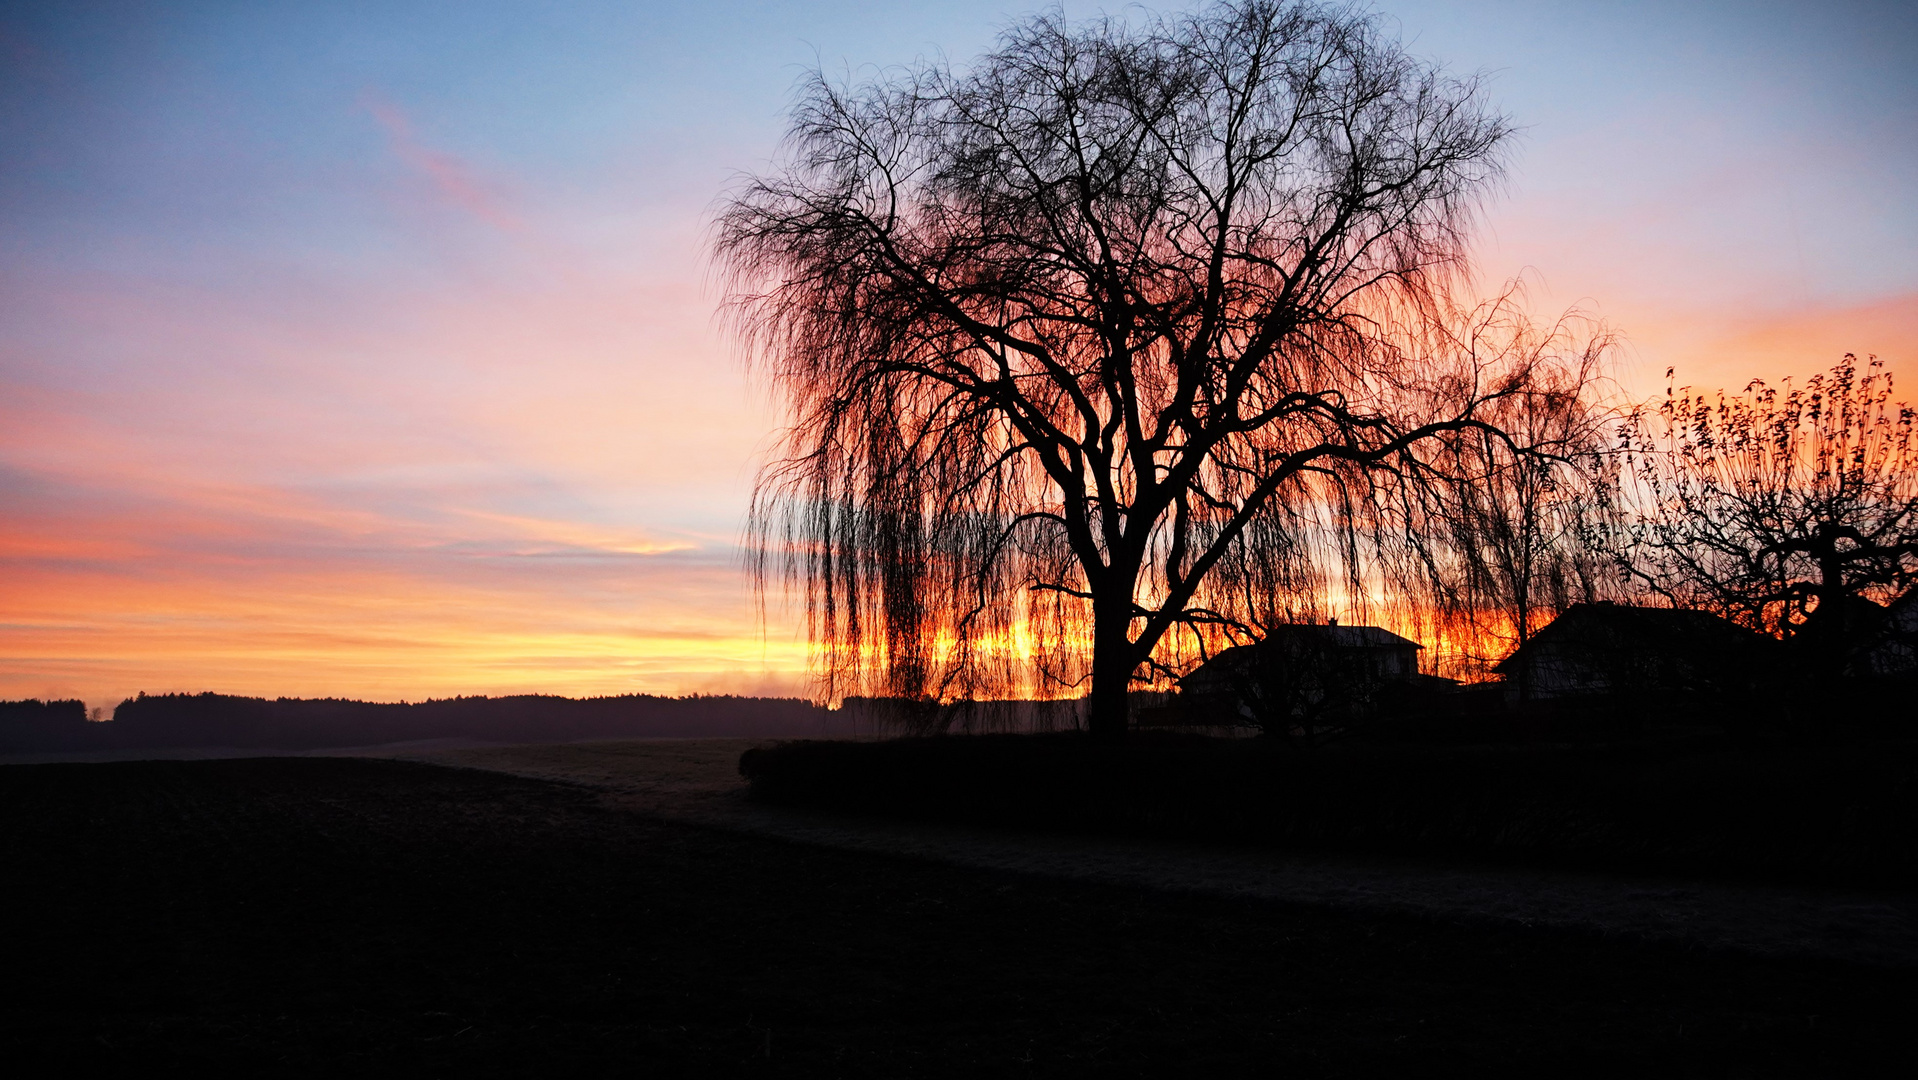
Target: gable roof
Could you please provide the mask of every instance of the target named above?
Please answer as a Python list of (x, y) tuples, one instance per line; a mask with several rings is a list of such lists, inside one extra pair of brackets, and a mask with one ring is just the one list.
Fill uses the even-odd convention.
[(1505, 675), (1526, 655), (1554, 649), (1579, 648), (1692, 654), (1759, 647), (1770, 640), (1712, 613), (1690, 609), (1641, 607), (1606, 602), (1574, 604), (1492, 668)]
[(1277, 625), (1268, 629), (1266, 641), (1286, 634), (1315, 638), (1328, 645), (1343, 648), (1388, 648), (1397, 647), (1424, 648), (1419, 643), (1376, 626), (1348, 626), (1333, 624), (1298, 623)]
[(1886, 608), (1887, 623), (1897, 632), (1909, 632), (1918, 629), (1918, 586), (1914, 586), (1892, 601)]
[(1331, 648), (1341, 652), (1390, 649), (1423, 649), (1419, 643), (1378, 627), (1298, 623), (1270, 626), (1261, 640), (1224, 649), (1179, 680), (1182, 686), (1190, 680), (1196, 685), (1221, 677), (1224, 672), (1243, 672), (1259, 665), (1271, 649), (1283, 649), (1287, 645), (1310, 652)]

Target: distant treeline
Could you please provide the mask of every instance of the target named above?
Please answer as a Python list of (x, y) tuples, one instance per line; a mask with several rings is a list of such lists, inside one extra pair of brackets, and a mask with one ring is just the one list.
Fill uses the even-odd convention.
[(554, 696), (466, 697), (411, 703), (374, 703), (342, 699), (264, 699), (206, 693), (140, 696), (121, 702), (110, 721), (89, 723), (82, 701), (0, 701), (0, 753), (146, 750), (225, 747), (285, 751), (308, 750), (446, 738), (499, 742), (558, 742), (599, 738), (727, 736), (744, 737), (820, 737), (852, 734), (838, 715), (803, 700), (725, 696), (668, 697), (632, 695), (575, 699)]

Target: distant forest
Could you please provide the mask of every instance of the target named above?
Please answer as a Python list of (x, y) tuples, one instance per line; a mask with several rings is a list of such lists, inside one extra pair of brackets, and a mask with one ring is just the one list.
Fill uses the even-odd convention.
[(122, 701), (108, 722), (89, 722), (83, 701), (0, 701), (0, 754), (211, 748), (296, 751), (451, 738), (491, 742), (557, 742), (601, 738), (688, 737), (778, 737), (847, 735), (846, 722), (819, 706), (797, 699), (720, 696), (670, 697), (631, 695), (574, 699), (554, 696), (462, 697), (413, 703), (375, 703), (342, 699), (266, 699), (206, 693), (142, 695)]

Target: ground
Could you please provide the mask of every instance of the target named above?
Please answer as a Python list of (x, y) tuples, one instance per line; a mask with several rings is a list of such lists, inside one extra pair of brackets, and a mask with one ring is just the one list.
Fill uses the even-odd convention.
[(1039, 878), (804, 845), (661, 820), (618, 807), (588, 788), (389, 760), (265, 759), (0, 767), (0, 864), (8, 867), (0, 1034), (8, 1061), (197, 1073), (213, 1067), (292, 1075), (742, 1074), (848, 1076), (1348, 1075), (1395, 1071), (1768, 1074), (1903, 1073), (1914, 1063), (1906, 1032), (1914, 996), (1909, 971), (1820, 961), (1766, 959), (1519, 927), (1491, 928)]

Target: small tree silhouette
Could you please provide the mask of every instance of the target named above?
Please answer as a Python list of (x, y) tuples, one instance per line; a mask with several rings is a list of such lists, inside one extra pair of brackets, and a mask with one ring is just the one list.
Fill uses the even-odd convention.
[(1258, 642), (1214, 658), (1210, 668), (1220, 669), (1211, 686), (1196, 695), (1196, 706), (1208, 719), (1257, 728), (1265, 735), (1308, 747), (1346, 730), (1355, 721), (1371, 713), (1383, 684), (1376, 672), (1368, 671), (1362, 651), (1341, 648), (1316, 626), (1271, 627)]
[(1873, 357), (1862, 371), (1849, 354), (1829, 372), (1812, 377), (1801, 387), (1753, 381), (1739, 394), (1672, 391), (1656, 410), (1639, 415), (1626, 434), (1637, 513), (1619, 562), (1643, 587), (1677, 605), (1701, 607), (1780, 639), (1801, 639), (1799, 653), (1822, 678), (1839, 674), (1849, 653), (1877, 630), (1877, 609), (1858, 600), (1888, 601), (1906, 592), (1918, 577), (1918, 455), (1912, 408), (1892, 399), (1892, 375)]

